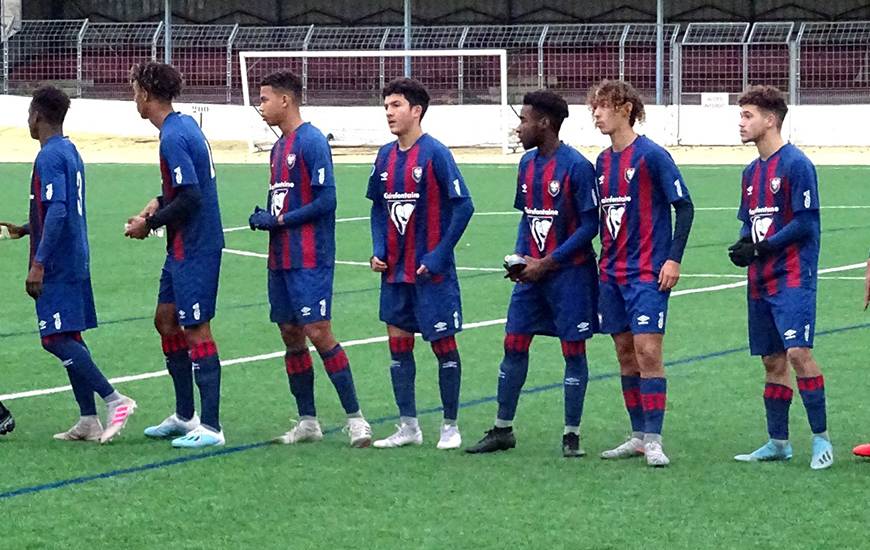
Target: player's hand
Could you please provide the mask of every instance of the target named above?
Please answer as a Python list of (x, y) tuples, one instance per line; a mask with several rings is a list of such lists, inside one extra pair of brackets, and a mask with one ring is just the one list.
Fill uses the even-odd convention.
[(125, 236), (135, 239), (141, 240), (147, 238), (149, 234), (149, 229), (146, 222), (146, 218), (142, 216), (136, 216), (129, 219), (125, 228)]
[(544, 278), (547, 274), (555, 269), (559, 265), (549, 256), (541, 259), (537, 259), (530, 256), (523, 256), (527, 266), (517, 273), (517, 280), (522, 283), (527, 283), (536, 282)]
[(0, 222), (0, 226), (5, 227), (8, 232), (8, 239), (19, 239), (27, 235), (25, 228), (8, 222)]
[(33, 261), (27, 277), (25, 286), (27, 294), (35, 300), (39, 298), (43, 290), (44, 267), (40, 262)]
[(675, 287), (680, 277), (680, 263), (673, 260), (667, 260), (663, 265), (660, 271), (658, 280), (659, 286), (659, 290), (663, 292), (668, 291)]
[(519, 275), (526, 266), (526, 261), (522, 256), (515, 254), (505, 255), (503, 266), (507, 272), (504, 276), (504, 278), (509, 279), (513, 282), (517, 283), (520, 282)]
[(147, 218), (155, 214), (160, 208), (160, 204), (157, 198), (154, 198), (150, 200), (139, 214), (138, 217)]
[(370, 266), (372, 270), (379, 273), (386, 272), (388, 267), (386, 263), (382, 260), (375, 256), (370, 257)]
[(279, 226), (279, 222), (278, 217), (274, 216), (268, 211), (256, 206), (254, 211), (249, 218), (249, 225), (252, 230), (258, 229), (267, 231), (274, 229)]
[(729, 257), (733, 264), (739, 267), (746, 267), (750, 265), (755, 255), (755, 248), (750, 237), (743, 237), (728, 248)]
[(427, 266), (426, 265), (421, 263), (420, 267), (416, 270), (416, 275), (421, 277), (424, 278), (428, 278), (431, 274)]
[(864, 308), (865, 312), (868, 308), (868, 305), (870, 305), (870, 259), (868, 259), (867, 264), (867, 268), (865, 276), (865, 306)]

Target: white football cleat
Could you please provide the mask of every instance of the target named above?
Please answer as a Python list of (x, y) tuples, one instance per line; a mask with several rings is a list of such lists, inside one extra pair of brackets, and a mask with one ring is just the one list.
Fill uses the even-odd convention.
[(400, 447), (411, 444), (420, 446), (423, 441), (422, 432), (418, 425), (416, 428), (404, 423), (400, 425), (396, 425), (397, 431), (388, 437), (374, 442), (373, 446), (377, 448), (393, 448)]
[(653, 467), (663, 467), (668, 466), (670, 461), (663, 451), (661, 441), (655, 440), (644, 442), (644, 453), (646, 456), (647, 465)]
[(162, 438), (177, 437), (185, 435), (196, 428), (200, 426), (200, 419), (195, 413), (191, 419), (187, 421), (183, 421), (174, 413), (155, 426), (150, 426), (144, 430), (144, 435), (151, 438)]
[(442, 424), (441, 429), (440, 438), (437, 444), (437, 449), (444, 450), (456, 449), (460, 448), (462, 441), (461, 435), (457, 425), (455, 424)]
[(101, 444), (109, 443), (123, 428), (126, 424), (130, 416), (134, 413), (137, 406), (136, 402), (131, 398), (122, 395), (120, 399), (107, 403), (106, 427), (103, 431), (99, 439)]
[(615, 459), (636, 457), (644, 455), (644, 443), (640, 438), (630, 437), (630, 438), (618, 446), (612, 449), (603, 451), (599, 456), (603, 459)]
[(293, 444), (303, 442), (314, 442), (322, 440), (323, 434), (318, 420), (314, 419), (304, 419), (300, 421), (290, 420), (294, 425), (290, 430), (273, 440), (274, 443), (289, 444)]
[(68, 441), (98, 441), (103, 431), (103, 427), (97, 416), (81, 417), (69, 430), (60, 433), (54, 434), (53, 438), (57, 440)]
[(364, 448), (369, 447), (372, 443), (372, 431), (368, 422), (361, 417), (348, 418), (346, 426), (341, 430), (348, 434), (351, 446), (355, 448)]
[(176, 448), (200, 448), (214, 446), (223, 446), (225, 443), (225, 438), (222, 430), (217, 432), (209, 428), (201, 424), (186, 434), (173, 440), (171, 444)]

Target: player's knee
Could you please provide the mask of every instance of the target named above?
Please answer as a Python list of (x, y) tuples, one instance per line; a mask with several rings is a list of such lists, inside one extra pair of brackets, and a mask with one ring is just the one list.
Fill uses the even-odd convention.
[(804, 375), (805, 371), (815, 370), (815, 362), (810, 348), (789, 348), (786, 353), (788, 363), (792, 365), (799, 377), (800, 376)]
[(154, 319), (154, 325), (159, 334), (164, 337), (170, 336), (178, 332), (180, 328), (174, 315), (168, 314), (164, 312), (158, 311)]
[(773, 376), (788, 376), (788, 363), (785, 354), (781, 353), (772, 355), (764, 356), (763, 355), (762, 360), (767, 374)]
[(316, 346), (325, 343), (325, 341), (331, 338), (331, 329), (327, 323), (314, 323), (304, 326), (302, 331), (305, 337), (306, 337)]

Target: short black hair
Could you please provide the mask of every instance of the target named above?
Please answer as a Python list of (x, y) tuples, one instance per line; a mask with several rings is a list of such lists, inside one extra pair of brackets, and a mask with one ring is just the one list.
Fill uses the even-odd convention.
[(173, 65), (150, 61), (135, 64), (130, 71), (130, 84), (135, 83), (150, 95), (166, 102), (170, 102), (181, 94), (183, 83), (183, 76)]
[(70, 105), (70, 99), (66, 93), (55, 86), (49, 85), (45, 85), (40, 87), (33, 92), (31, 106), (34, 111), (40, 114), (47, 123), (54, 125), (62, 125)]
[(569, 112), (567, 103), (565, 99), (557, 93), (547, 89), (541, 89), (526, 93), (523, 99), (523, 105), (528, 105), (543, 115), (549, 118), (554, 129), (558, 133), (565, 118), (569, 117)]
[(271, 86), (271, 88), (292, 92), (297, 101), (301, 100), (303, 87), (301, 78), (290, 70), (279, 70), (264, 77), (261, 81), (259, 86)]
[(746, 105), (754, 105), (760, 109), (774, 114), (777, 120), (777, 126), (781, 128), (788, 109), (783, 92), (774, 86), (764, 85), (749, 86), (738, 99), (738, 105), (742, 107)]
[(421, 121), (429, 105), (430, 97), (428, 92), (424, 86), (417, 80), (403, 77), (392, 80), (382, 89), (382, 97), (385, 98), (391, 95), (396, 94), (403, 95), (412, 107), (417, 105), (422, 106)]

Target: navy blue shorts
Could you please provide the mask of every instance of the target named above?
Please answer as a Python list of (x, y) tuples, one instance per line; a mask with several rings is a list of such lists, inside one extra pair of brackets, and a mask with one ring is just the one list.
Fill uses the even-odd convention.
[(792, 347), (813, 348), (816, 306), (816, 290), (801, 288), (788, 288), (772, 296), (763, 296), (759, 299), (748, 298), (748, 326), (750, 350), (751, 354), (764, 356), (780, 353)]
[(634, 334), (664, 334), (665, 330), (669, 296), (671, 291), (662, 292), (658, 288), (658, 283), (634, 283), (622, 286), (612, 282), (601, 282), (599, 289), (599, 303), (598, 308), (600, 324), (600, 332), (608, 334), (617, 334), (627, 332)]
[(215, 314), (221, 258), (221, 252), (207, 255), (176, 260), (167, 255), (161, 275), (158, 298), (158, 304), (175, 304), (178, 322), (182, 326), (195, 326), (210, 321)]
[(446, 275), (437, 282), (432, 279), (421, 280), (414, 284), (408, 283), (387, 283), (382, 276), (380, 299), (380, 320), (410, 333), (420, 333), (425, 341), (435, 341), (462, 331), (462, 316), (459, 284), (455, 274)]
[(50, 282), (44, 283), (42, 293), (36, 301), (36, 311), (40, 336), (45, 337), (53, 334), (69, 332), (78, 332), (97, 327), (97, 319), (91, 281), (87, 279), (82, 281), (72, 282)]
[(282, 324), (303, 325), (331, 319), (331, 307), (333, 288), (334, 268), (331, 266), (308, 269), (268, 270), (268, 294), (270, 305), (270, 320), (275, 323)]
[(506, 329), (507, 334), (523, 334), (555, 336), (564, 341), (578, 341), (590, 338), (598, 329), (597, 307), (598, 293), (598, 274), (594, 264), (583, 266), (571, 266), (563, 268), (539, 282), (518, 284), (514, 286), (508, 311)]

